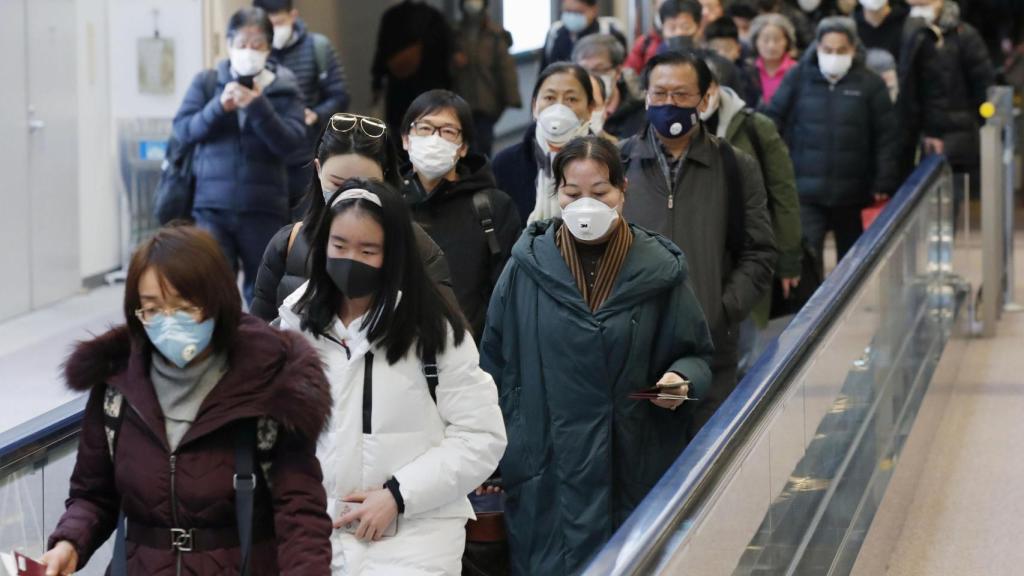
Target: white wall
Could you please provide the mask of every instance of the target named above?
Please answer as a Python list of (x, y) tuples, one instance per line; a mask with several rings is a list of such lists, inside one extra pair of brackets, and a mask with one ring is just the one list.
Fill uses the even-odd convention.
[[(125, 118), (172, 118), (192, 79), (203, 68), (202, 0), (107, 0), (109, 5), (111, 93), (111, 103), (115, 120)], [(136, 43), (139, 38), (152, 37), (154, 29), (153, 10), (159, 10), (158, 20), (161, 37), (173, 39), (175, 52), (175, 94), (163, 96), (139, 94), (137, 87), (137, 62)]]
[(110, 104), (110, 78), (108, 56), (108, 0), (78, 0), (76, 7), (78, 59), (77, 84), (78, 115), (79, 199), (80, 273), (83, 278), (107, 272), (118, 265), (120, 253), (118, 219), (118, 186), (116, 181), (113, 126)]
[[(121, 264), (122, 255), (121, 226), (122, 182), (117, 154), (117, 121), (125, 119), (169, 119), (173, 116), (193, 77), (203, 66), (202, 0), (77, 0), (78, 54), (80, 274), (85, 278), (108, 272)], [(153, 35), (153, 9), (159, 10), (158, 20), (161, 37), (174, 39), (175, 57), (175, 91), (174, 95), (158, 96), (140, 94), (137, 87), (137, 39)]]

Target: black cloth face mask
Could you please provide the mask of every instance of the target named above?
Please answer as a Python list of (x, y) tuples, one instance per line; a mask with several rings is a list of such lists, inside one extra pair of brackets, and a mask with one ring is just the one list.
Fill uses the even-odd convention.
[(326, 266), (326, 272), (336, 286), (344, 296), (350, 299), (355, 299), (368, 296), (378, 291), (382, 280), (382, 270), (355, 260), (343, 258), (328, 258)]

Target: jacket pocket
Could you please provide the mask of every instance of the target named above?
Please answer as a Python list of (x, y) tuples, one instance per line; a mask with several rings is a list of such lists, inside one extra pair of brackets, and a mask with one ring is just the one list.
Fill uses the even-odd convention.
[(506, 423), (507, 441), (506, 449), (499, 466), (503, 482), (506, 487), (517, 485), (535, 475), (535, 463), (528, 445), (527, 431), (523, 421), (523, 415), (520, 408), (520, 387), (516, 386), (501, 394), (499, 398), (500, 407)]

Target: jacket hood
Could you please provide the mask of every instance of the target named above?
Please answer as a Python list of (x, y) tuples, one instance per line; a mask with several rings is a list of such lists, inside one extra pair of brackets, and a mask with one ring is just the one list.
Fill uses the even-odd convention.
[(725, 138), (734, 119), (739, 113), (747, 107), (747, 103), (731, 88), (726, 86), (719, 86), (719, 107), (718, 111), (719, 119), (718, 128), (716, 136), (720, 138)]
[[(688, 268), (685, 257), (680, 249), (664, 237), (635, 225), (630, 224), (634, 240), (611, 294), (595, 315), (601, 316), (613, 314), (674, 287), (688, 278)], [(562, 224), (561, 219), (556, 218), (532, 223), (513, 248), (511, 257), (541, 288), (559, 302), (586, 314), (592, 313), (581, 295), (565, 261), (555, 243), (555, 233)]]
[(489, 162), (483, 155), (476, 153), (470, 153), (458, 162), (457, 168), (458, 180), (454, 182), (442, 181), (434, 191), (424, 191), (415, 175), (411, 164), (405, 165), (403, 172), (405, 175), (404, 182), (407, 192), (412, 185), (420, 192), (421, 198), (417, 202), (430, 202), (437, 199), (450, 198), (462, 195), (470, 195), (482, 190), (497, 189), (497, 184)]
[[(215, 389), (222, 402), (233, 409), (250, 411), (271, 417), (286, 429), (297, 431), (308, 438), (316, 438), (326, 426), (332, 405), (329, 385), (319, 355), (299, 334), (275, 330), (255, 317), (243, 315), (234, 344), (228, 352), (230, 370), (224, 380), (232, 380), (231, 390), (222, 395)], [(71, 390), (83, 392), (117, 378), (130, 388), (141, 378), (148, 380), (148, 356), (141, 346), (134, 342), (126, 326), (119, 326), (91, 340), (79, 342), (63, 366), (66, 383)]]

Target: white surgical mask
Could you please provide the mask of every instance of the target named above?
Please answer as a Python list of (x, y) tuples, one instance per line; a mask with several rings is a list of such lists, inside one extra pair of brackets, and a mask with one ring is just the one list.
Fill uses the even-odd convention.
[(798, 0), (799, 7), (805, 12), (812, 12), (818, 8), (821, 4), (821, 0)]
[(606, 111), (602, 109), (592, 111), (590, 122), (590, 130), (596, 135), (602, 134), (606, 118)]
[(563, 146), (576, 137), (586, 135), (589, 126), (582, 124), (580, 120), (572, 110), (563, 104), (554, 104), (540, 112), (537, 119), (537, 127), (538, 135), (547, 143), (558, 147)]
[(466, 0), (463, 5), (463, 8), (466, 14), (472, 15), (476, 15), (481, 13), (484, 9), (484, 4), (483, 0)]
[(457, 156), (460, 145), (443, 139), (440, 135), (436, 134), (430, 136), (409, 136), (409, 153), (410, 159), (417, 173), (423, 175), (429, 180), (437, 180), (450, 173), (457, 163)]
[(590, 197), (584, 197), (572, 202), (562, 210), (562, 218), (574, 237), (583, 241), (596, 241), (605, 237), (619, 217), (617, 210), (600, 201)]
[(707, 109), (699, 114), (702, 121), (707, 121), (718, 111), (720, 104), (720, 92), (716, 92), (708, 95), (708, 105)]
[(888, 4), (888, 0), (859, 0), (859, 2), (865, 10), (874, 11), (880, 10)]
[(292, 36), (294, 28), (292, 24), (287, 24), (289, 25), (274, 26), (273, 31), (273, 39), (272, 44), (274, 48), (280, 50), (287, 46), (288, 43)]
[(229, 52), (231, 67), (238, 76), (248, 77), (258, 75), (265, 67), (269, 53), (250, 49), (231, 49)]
[(934, 23), (938, 16), (937, 12), (934, 5), (920, 5), (912, 7), (909, 16), (915, 18), (921, 18), (930, 24)]
[(823, 75), (831, 79), (842, 79), (847, 73), (852, 65), (853, 55), (826, 54), (819, 51), (818, 58), (819, 68)]

